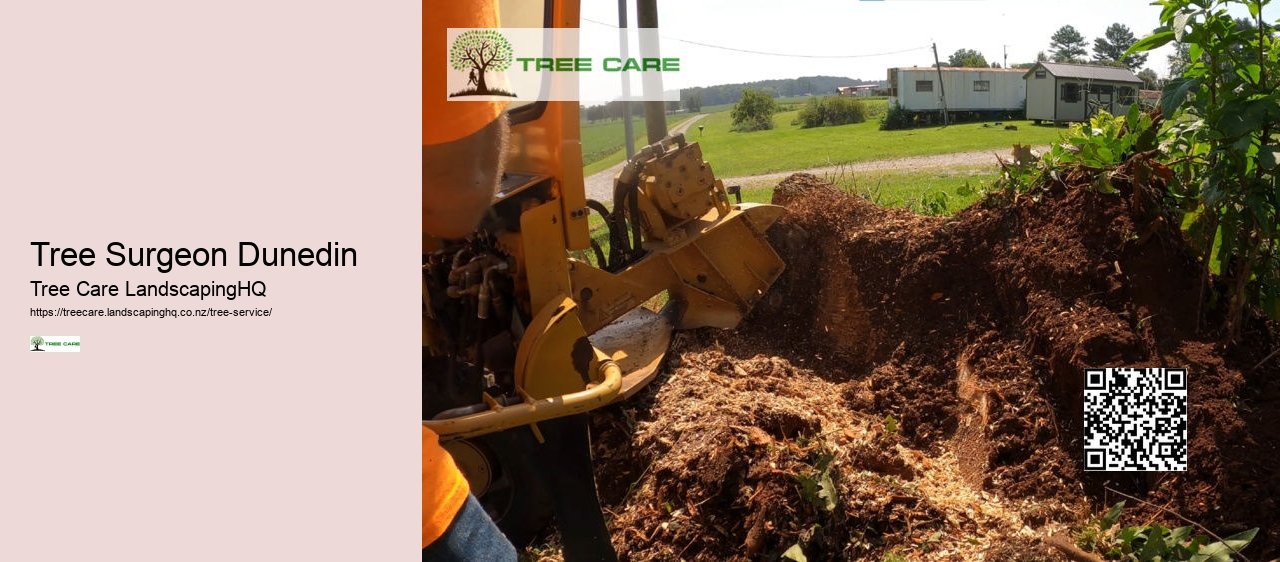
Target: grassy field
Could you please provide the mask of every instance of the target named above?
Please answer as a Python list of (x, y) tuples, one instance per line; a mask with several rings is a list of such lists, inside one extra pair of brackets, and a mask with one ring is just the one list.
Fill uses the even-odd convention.
[(690, 137), (701, 144), (705, 159), (710, 162), (718, 176), (727, 177), (752, 175), (896, 158), (1006, 148), (1015, 143), (1041, 145), (1059, 140), (1062, 129), (1046, 126), (1036, 126), (1028, 121), (1012, 121), (1004, 124), (1018, 126), (1018, 131), (974, 123), (896, 131), (879, 131), (878, 118), (857, 124), (806, 129), (791, 124), (798, 113), (793, 111), (774, 115), (776, 129), (746, 133), (730, 132), (731, 120), (727, 112), (712, 114), (698, 123), (705, 126), (704, 134)]
[[(793, 96), (791, 97), (780, 97), (775, 99), (781, 110), (786, 111), (797, 110), (813, 96)], [(700, 113), (708, 113), (727, 112), (733, 109), (734, 104), (716, 104), (718, 105), (704, 106), (700, 109)]]
[[(1058, 141), (1063, 129), (1049, 126), (1036, 126), (1029, 121), (1010, 121), (1002, 124), (1017, 126), (1017, 131), (978, 122), (898, 131), (880, 131), (878, 123), (887, 110), (886, 98), (867, 99), (868, 120), (861, 124), (804, 129), (792, 124), (807, 97), (778, 99), (786, 110), (774, 116), (776, 129), (746, 133), (730, 132), (729, 105), (704, 107), (708, 116), (698, 123), (706, 128), (702, 133), (694, 130), (687, 137), (701, 144), (705, 160), (711, 163), (718, 177), (727, 178), (807, 169), (897, 158), (983, 150), (1006, 152), (1013, 143), (1043, 145)], [(994, 181), (998, 173), (995, 165), (965, 165), (942, 168), (862, 172), (840, 171), (826, 176), (829, 181), (882, 205), (906, 207), (929, 212), (954, 212), (973, 202), (978, 195), (961, 196), (956, 192), (967, 183), (976, 186)], [(613, 148), (615, 152), (602, 156), (596, 154), (594, 162), (583, 168), (587, 176), (623, 161), (621, 121), (583, 125), (584, 156)], [(777, 180), (761, 180), (743, 184), (744, 201), (768, 202)], [(636, 136), (644, 142), (643, 119), (636, 119)], [(669, 127), (692, 116), (683, 114), (669, 117)]]
[[(582, 122), (581, 127), (581, 139), (584, 169), (602, 161), (611, 161), (606, 165), (602, 165), (601, 170), (623, 161), (625, 150), (624, 122), (620, 119), (615, 121), (606, 120), (595, 123)], [(644, 117), (633, 118), (633, 132), (637, 146), (643, 146), (648, 138)], [(670, 128), (697, 114), (667, 114), (667, 124)]]
[[(878, 171), (856, 174), (849, 172), (837, 172), (825, 175), (825, 179), (850, 192), (862, 196), (879, 205), (911, 208), (917, 211), (935, 213), (941, 211), (948, 215), (964, 208), (978, 199), (977, 188), (983, 184), (991, 184), (998, 176), (998, 167), (983, 165), (968, 165), (915, 171)], [(742, 185), (743, 202), (770, 203), (775, 181), (757, 181)], [(973, 187), (975, 192), (963, 196), (956, 192), (967, 183)], [(940, 208), (930, 209), (926, 201), (934, 201)]]
[[(1018, 126), (1018, 131), (972, 123), (897, 131), (879, 131), (878, 122), (887, 110), (887, 100), (882, 98), (867, 99), (868, 120), (863, 123), (832, 127), (804, 129), (794, 124), (800, 107), (809, 97), (781, 98), (779, 104), (790, 109), (774, 115), (776, 129), (746, 133), (730, 132), (732, 121), (726, 106), (711, 106), (703, 109), (709, 115), (698, 124), (705, 128), (703, 132), (692, 131), (687, 137), (700, 143), (705, 157), (720, 176), (727, 177), (779, 172), (886, 159), (992, 149), (1004, 149), (1015, 143), (1041, 145), (1057, 141), (1062, 129), (1049, 126), (1035, 126), (1029, 121), (1011, 121), (1003, 124)], [(584, 175), (592, 175), (624, 160), (622, 121), (583, 124)], [(645, 136), (643, 119), (634, 121), (636, 137), (642, 144)], [(669, 127), (689, 118), (691, 114), (668, 115)]]

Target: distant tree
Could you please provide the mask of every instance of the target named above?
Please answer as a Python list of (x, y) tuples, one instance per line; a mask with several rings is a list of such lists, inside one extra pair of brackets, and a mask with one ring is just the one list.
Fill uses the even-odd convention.
[(807, 78), (800, 78), (795, 80), (795, 84), (793, 91), (795, 95), (802, 95), (815, 93), (815, 87), (813, 81)]
[(585, 111), (588, 120), (593, 123), (608, 118), (608, 112), (605, 105), (596, 105), (587, 107), (586, 112)]
[(1064, 25), (1051, 36), (1050, 50), (1053, 62), (1077, 62), (1082, 61), (1087, 52), (1086, 47), (1086, 39), (1072, 25)]
[(1099, 62), (1112, 62), (1121, 63), (1131, 69), (1136, 69), (1144, 65), (1148, 57), (1147, 53), (1138, 53), (1125, 57), (1124, 53), (1138, 40), (1128, 27), (1119, 23), (1114, 23), (1107, 28), (1103, 36), (1094, 40), (1093, 59)]
[[(607, 114), (610, 119), (619, 119), (625, 117), (626, 113), (626, 104), (621, 101), (612, 101), (607, 103)], [(643, 105), (641, 104), (632, 104), (635, 105)]]
[(1143, 81), (1143, 89), (1152, 90), (1159, 89), (1159, 80), (1157, 74), (1152, 70), (1148, 68), (1145, 68), (1137, 73), (1137, 77)]
[(988, 64), (983, 54), (975, 50), (962, 48), (956, 51), (949, 57), (948, 64), (953, 67), (987, 67)]
[(679, 100), (673, 100), (667, 102), (666, 106), (666, 110), (670, 112), (671, 111), (677, 111), (681, 108), (681, 104)]
[(1188, 44), (1179, 42), (1175, 44), (1175, 50), (1173, 54), (1168, 55), (1167, 60), (1169, 67), (1169, 76), (1171, 79), (1181, 76), (1191, 62)]
[(1039, 51), (1036, 56), (1036, 62), (1045, 62), (1050, 60), (1049, 56), (1043, 51)]
[(699, 112), (702, 105), (702, 96), (700, 92), (691, 92), (683, 100), (686, 108), (691, 112)]
[[(1237, 32), (1250, 38), (1257, 39), (1257, 26), (1252, 19), (1242, 17), (1240, 18), (1234, 18)], [(1242, 64), (1256, 63), (1258, 54), (1256, 50), (1247, 48), (1243, 45), (1236, 43), (1231, 49), (1236, 55)], [(1272, 42), (1276, 39), (1274, 33), (1272, 33)]]
[(990, 67), (993, 68), (1001, 68), (1001, 67), (1000, 63), (994, 61), (990, 63)]
[(1019, 69), (1030, 69), (1036, 65), (1036, 63), (1027, 62), (1029, 63), (1017, 63), (1013, 64), (1008, 68)]
[(773, 115), (777, 110), (777, 103), (772, 97), (761, 91), (744, 89), (740, 100), (735, 105), (731, 111), (733, 122), (732, 130), (746, 132), (774, 128)]

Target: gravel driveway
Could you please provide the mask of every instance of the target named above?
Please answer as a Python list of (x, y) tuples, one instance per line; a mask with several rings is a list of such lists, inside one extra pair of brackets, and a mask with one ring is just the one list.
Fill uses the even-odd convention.
[[(740, 185), (748, 183), (777, 182), (794, 173), (805, 172), (820, 176), (837, 173), (841, 171), (859, 173), (857, 172), (902, 170), (907, 171), (935, 168), (980, 165), (997, 165), (997, 153), (1008, 162), (1011, 158), (1011, 148), (1003, 148), (938, 155), (910, 157), (864, 162), (858, 163), (756, 175), (721, 178), (726, 185)], [(1036, 153), (1043, 154), (1049, 150), (1049, 145), (1031, 147)]]

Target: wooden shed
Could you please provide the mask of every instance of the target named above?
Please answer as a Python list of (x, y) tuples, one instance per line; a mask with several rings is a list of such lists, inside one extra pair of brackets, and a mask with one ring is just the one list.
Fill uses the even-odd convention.
[(1087, 65), (1045, 62), (1039, 62), (1022, 76), (1026, 83), (1026, 118), (1036, 121), (1071, 122), (1086, 121), (1100, 110), (1104, 110), (1113, 115), (1124, 115), (1131, 105), (1139, 102), (1138, 92), (1143, 83), (1132, 71), (1123, 67)]

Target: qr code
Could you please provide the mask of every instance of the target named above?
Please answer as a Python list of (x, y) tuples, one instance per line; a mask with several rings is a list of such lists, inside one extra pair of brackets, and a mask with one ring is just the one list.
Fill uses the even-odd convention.
[(1085, 370), (1084, 414), (1085, 471), (1187, 471), (1187, 369), (1159, 368), (1101, 368)]

